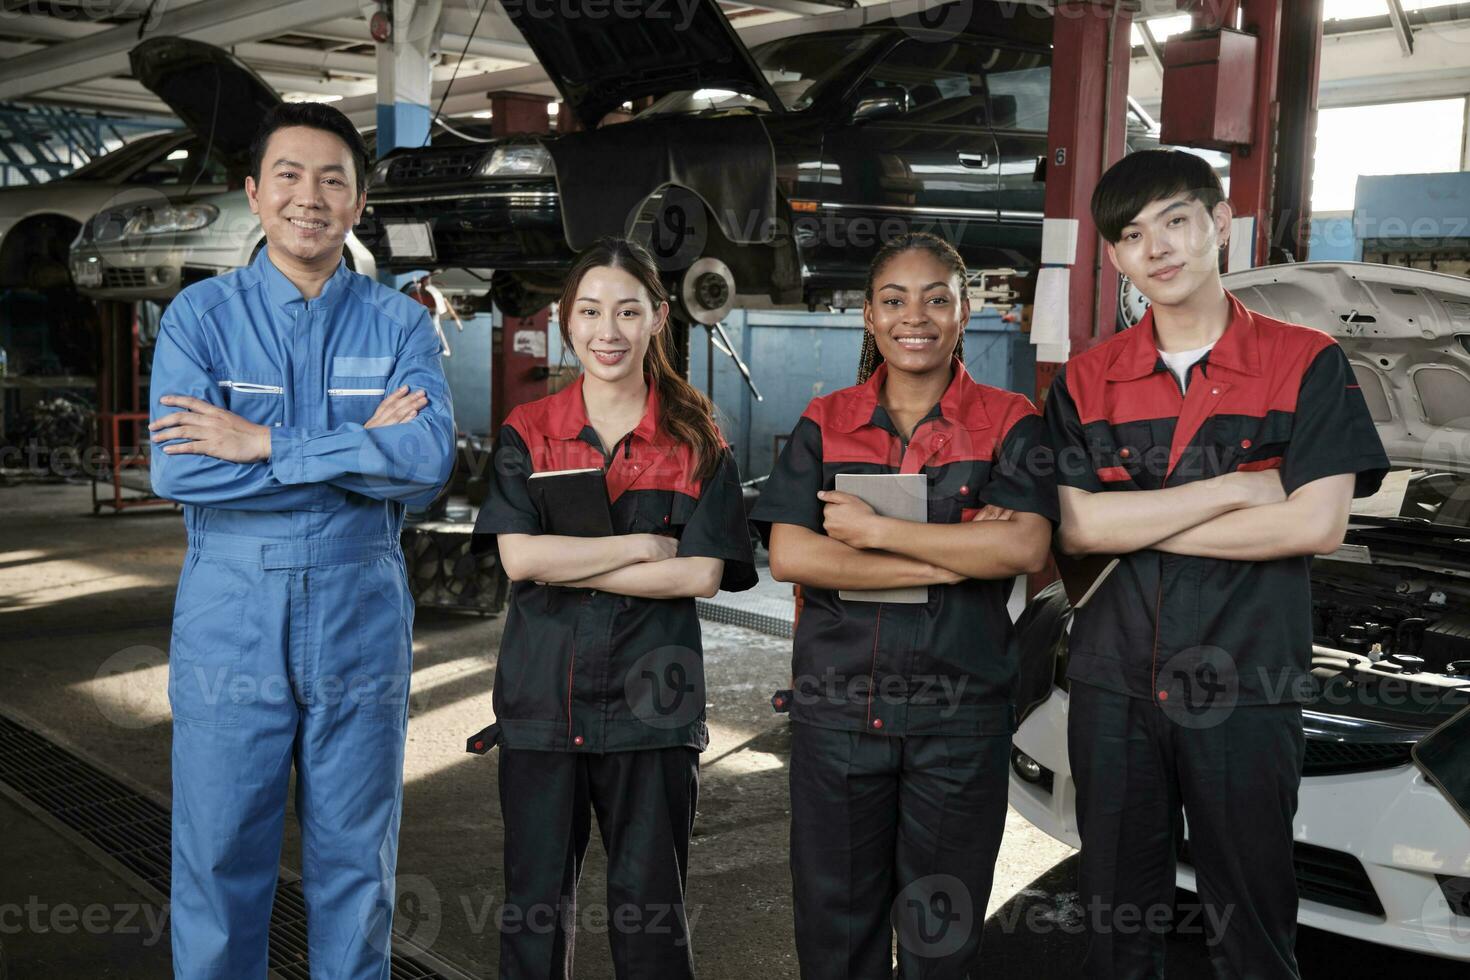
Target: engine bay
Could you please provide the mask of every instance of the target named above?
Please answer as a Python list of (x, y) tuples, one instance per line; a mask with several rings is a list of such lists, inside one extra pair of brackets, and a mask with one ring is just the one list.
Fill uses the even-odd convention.
[(1313, 643), (1333, 651), (1365, 657), (1384, 670), (1409, 674), (1437, 674), (1470, 680), (1470, 578), (1385, 563), (1364, 564), (1318, 558), (1313, 567)]

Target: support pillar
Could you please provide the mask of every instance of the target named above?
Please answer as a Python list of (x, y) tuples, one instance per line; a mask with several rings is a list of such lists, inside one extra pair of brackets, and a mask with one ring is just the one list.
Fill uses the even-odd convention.
[(391, 9), (392, 33), (387, 41), (377, 46), (377, 145), (379, 157), (394, 148), (424, 146), (427, 141), (433, 107), (430, 103), (431, 95), (433, 57), (438, 45), (441, 0), (387, 0), (386, 6)]
[(1044, 226), (1041, 260), (1032, 319), (1032, 341), (1037, 347), (1037, 400), (1041, 402), (1061, 363), (1111, 335), (1115, 331), (1118, 284), (1117, 272), (1107, 258), (1090, 214), (1090, 197), (1102, 173), (1124, 154), (1132, 13), (1123, 0), (1065, 0), (1055, 9), (1048, 151), (1045, 166)]

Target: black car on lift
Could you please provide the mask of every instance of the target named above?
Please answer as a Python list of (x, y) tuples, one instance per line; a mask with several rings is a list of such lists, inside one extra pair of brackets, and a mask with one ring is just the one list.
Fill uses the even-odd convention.
[[(713, 0), (696, 0), (686, 24), (673, 18), (536, 18), (521, 7), (506, 8), (584, 130), (563, 135), (510, 137), (485, 146), (394, 151), (375, 165), (360, 236), (383, 269), (474, 269), (491, 283), (491, 295), (506, 312), (524, 314), (548, 305), (575, 253), (606, 233), (630, 233), (649, 243), (666, 272), (684, 321), (715, 323), (734, 305), (852, 306), (859, 303), (869, 259), (884, 239), (907, 229), (933, 230), (956, 244), (972, 270), (1034, 268), (1040, 252), (1043, 198), (1037, 163), (1046, 154), (1051, 22), (1042, 16), (1004, 17), (991, 4), (980, 5), (960, 31), (936, 32), (890, 20), (860, 27), (783, 37), (747, 49)], [(651, 99), (629, 122), (605, 124), (634, 101)], [(1145, 127), (1130, 119), (1134, 146)]]

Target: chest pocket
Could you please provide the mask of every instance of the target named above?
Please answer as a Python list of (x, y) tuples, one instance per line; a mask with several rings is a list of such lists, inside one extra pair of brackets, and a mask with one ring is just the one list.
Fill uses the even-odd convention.
[(282, 425), (284, 418), (285, 391), (281, 375), (261, 372), (245, 373), (230, 372), (228, 377), (217, 382), (226, 408), (231, 412), (255, 424), (274, 426)]
[(985, 505), (985, 491), (990, 480), (994, 463), (986, 460), (974, 460), (947, 464), (941, 472), (929, 472), (928, 523), (957, 523), (973, 519)]
[(1100, 426), (1090, 427), (1087, 432), (1087, 459), (1078, 465), (1089, 467), (1104, 489), (1131, 488), (1153, 488), (1159, 486), (1168, 465), (1169, 441), (1167, 434), (1157, 432), (1152, 424), (1144, 423), (1130, 423), (1109, 428)]
[(1262, 418), (1239, 415), (1222, 415), (1213, 417), (1210, 421), (1211, 430), (1206, 443), (1211, 449), (1214, 458), (1208, 461), (1212, 476), (1242, 470), (1258, 470), (1279, 468), (1290, 439), (1291, 429), (1291, 417), (1278, 413), (1272, 413)]
[(635, 506), (628, 533), (652, 533), (665, 534), (680, 538), (698, 501), (686, 495), (670, 490), (635, 490), (630, 492), (636, 494)]
[(393, 359), (388, 356), (334, 356), (331, 362), (331, 370), (328, 376), (327, 397), (329, 425), (335, 426), (347, 423), (363, 424), (370, 419), (387, 393), (387, 385), (391, 374)]

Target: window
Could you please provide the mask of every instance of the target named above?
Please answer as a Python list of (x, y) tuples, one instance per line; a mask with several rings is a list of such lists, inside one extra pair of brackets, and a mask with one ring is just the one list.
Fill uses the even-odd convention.
[(202, 160), (203, 152), (203, 140), (191, 139), (181, 144), (167, 153), (157, 156), (127, 178), (127, 183), (150, 185), (176, 185), (196, 182), (200, 184), (225, 184), (227, 180), (227, 168), (217, 155), (206, 162)]
[(1050, 96), (1050, 66), (1043, 65), (1034, 67), (1023, 67), (999, 71), (992, 69), (987, 74), (992, 111), (992, 126), (997, 129), (1044, 131), (1048, 129)]
[(901, 43), (871, 70), (859, 87), (854, 107), (858, 113), (902, 117), (906, 123), (975, 127), (990, 126), (990, 110), (985, 83), (985, 68), (990, 50), (974, 44), (959, 42), (941, 45), (911, 39)]
[(1461, 170), (1461, 150), (1464, 127), (1465, 98), (1323, 109), (1319, 111), (1312, 188), (1312, 212), (1351, 211), (1355, 205), (1357, 178), (1362, 175), (1451, 172)]

